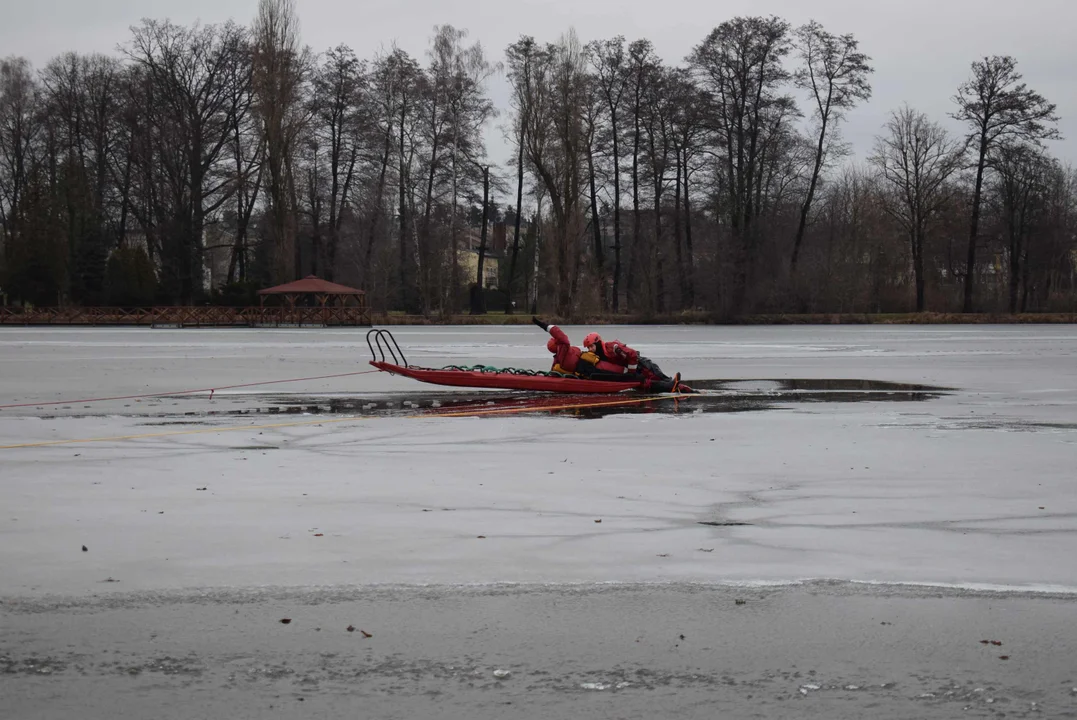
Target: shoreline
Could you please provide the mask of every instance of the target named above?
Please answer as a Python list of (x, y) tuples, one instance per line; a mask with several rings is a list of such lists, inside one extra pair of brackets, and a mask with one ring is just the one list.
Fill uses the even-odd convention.
[[(617, 315), (581, 313), (567, 319), (542, 310), (538, 315), (550, 323), (563, 325), (636, 326), (670, 325), (675, 326), (727, 326), (731, 327), (803, 325), (996, 325), (1077, 324), (1077, 312), (1011, 313), (950, 313), (946, 312), (900, 313), (758, 313), (732, 317), (712, 312), (690, 312), (646, 315), (636, 314)], [(149, 329), (277, 329), (334, 328), (347, 329), (386, 326), (510, 326), (531, 324), (531, 313), (520, 312), (512, 314), (497, 312), (480, 315), (461, 314), (424, 316), (397, 313), (371, 312), (371, 325), (331, 323), (238, 324), (172, 323), (156, 324), (130, 320), (128, 316), (111, 317), (100, 312), (93, 312), (93, 320), (70, 322), (54, 319), (24, 323), (17, 322), (14, 315), (0, 319), (0, 328), (58, 327), (99, 328), (143, 327)], [(108, 310), (104, 308), (83, 308), (86, 312)]]
[[(1077, 313), (974, 313), (970, 314), (956, 313), (815, 313), (805, 314), (783, 313), (758, 313), (729, 318), (716, 313), (685, 313), (654, 315), (629, 315), (617, 316), (583, 313), (571, 318), (561, 318), (549, 313), (541, 312), (537, 314), (548, 322), (567, 325), (640, 325), (735, 326), (814, 325), (972, 325), (1077, 324)], [(429, 325), (522, 325), (531, 323), (531, 313), (471, 315), (429, 316), (372, 313), (372, 325)]]
[(1077, 685), (1071, 662), (1077, 643), (1073, 598), (1004, 597), (926, 592), (897, 594), (846, 587), (718, 588), (673, 584), (665, 586), (549, 586), (481, 593), (443, 587), (354, 592), (307, 589), (282, 597), (251, 588), (178, 602), (168, 592), (140, 603), (24, 609), (0, 605), (0, 694), (10, 715), (28, 720), (75, 715), (86, 720), (120, 717), (314, 717), (590, 718), (727, 717), (872, 718), (1035, 717), (1073, 717)]
[(940, 598), (971, 600), (1035, 600), (1077, 602), (1077, 588), (1050, 586), (1011, 586), (971, 583), (953, 583), (813, 578), (792, 580), (724, 581), (665, 580), (645, 581), (570, 581), (524, 582), (501, 581), (461, 583), (407, 583), (395, 582), (360, 584), (203, 586), (74, 593), (0, 594), (0, 608), (11, 614), (53, 612), (76, 609), (90, 611), (158, 605), (217, 604), (276, 601), (306, 601), (317, 596), (319, 605), (349, 602), (361, 597), (373, 601), (383, 601), (403, 594), (424, 597), (454, 596), (480, 598), (508, 597), (551, 592), (594, 596), (668, 591), (698, 593), (771, 595), (787, 592), (797, 592), (848, 597), (895, 598), (911, 599)]

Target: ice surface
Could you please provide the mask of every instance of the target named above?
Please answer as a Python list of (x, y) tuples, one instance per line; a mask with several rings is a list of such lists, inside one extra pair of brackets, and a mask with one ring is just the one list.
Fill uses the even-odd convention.
[[(0, 410), (0, 445), (146, 435), (127, 439), (0, 450), (0, 573), (6, 594), (72, 593), (263, 585), (352, 585), (376, 583), (623, 582), (781, 583), (809, 579), (1077, 591), (1077, 469), (1077, 329), (1070, 326), (602, 327), (603, 336), (621, 338), (684, 379), (744, 380), (740, 392), (764, 392), (782, 378), (865, 379), (953, 387), (953, 393), (922, 402), (800, 403), (785, 397), (773, 411), (733, 413), (616, 415), (589, 422), (566, 417), (441, 418), (314, 416), (240, 418), (206, 414), (237, 402), (258, 403), (265, 393), (373, 397), (385, 392), (431, 394), (435, 387), (379, 373), (222, 392), (206, 396), (82, 404), (74, 400), (363, 371), (369, 355), (362, 330), (190, 330), (40, 328), (0, 330), (0, 404), (66, 400), (70, 405)], [(411, 363), (432, 366), (481, 363), (546, 369), (550, 362), (540, 330), (522, 327), (393, 327)], [(741, 522), (749, 525), (713, 528), (700, 522)], [(587, 327), (565, 327), (580, 342)]]

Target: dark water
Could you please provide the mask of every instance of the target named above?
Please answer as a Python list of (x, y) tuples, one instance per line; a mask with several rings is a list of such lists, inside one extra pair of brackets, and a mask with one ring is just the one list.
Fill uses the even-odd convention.
[(555, 415), (585, 419), (595, 419), (617, 414), (688, 414), (759, 411), (795, 404), (814, 403), (886, 402), (923, 402), (938, 398), (949, 392), (949, 388), (857, 379), (778, 379), (755, 380), (703, 380), (690, 383), (699, 394), (676, 397), (643, 395), (630, 392), (613, 395), (572, 395), (493, 391), (431, 391), (389, 395), (321, 398), (278, 395), (256, 408), (234, 411), (228, 414), (305, 414), (410, 415), (450, 416), (469, 415), (493, 417), (508, 415)]
[(490, 417), (554, 415), (582, 419), (596, 419), (612, 415), (635, 414), (693, 414), (761, 411), (798, 404), (877, 402), (926, 402), (953, 392), (952, 388), (858, 379), (753, 379), (745, 380), (703, 379), (690, 382), (695, 394), (651, 395), (629, 391), (613, 394), (568, 394), (472, 389), (447, 389), (421, 384), (414, 392), (324, 396), (284, 394), (218, 396), (215, 400), (194, 396), (157, 397), (145, 403), (125, 403), (122, 409), (110, 406), (72, 408), (64, 407), (40, 417), (90, 417), (106, 415), (125, 415), (155, 418), (153, 425), (189, 425), (204, 422), (210, 417), (277, 416), (309, 415)]

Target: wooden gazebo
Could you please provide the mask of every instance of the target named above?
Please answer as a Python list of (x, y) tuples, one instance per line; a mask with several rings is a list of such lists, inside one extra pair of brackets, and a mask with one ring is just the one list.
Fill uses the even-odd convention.
[[(324, 280), (311, 274), (302, 279), (258, 291), (261, 306), (265, 311), (267, 298), (278, 297), (283, 300), (283, 313), (287, 315), (296, 315), (296, 322), (308, 322), (319, 318), (324, 324), (370, 324), (369, 312), (366, 301), (365, 291)], [(312, 301), (310, 305), (300, 304), (303, 298)]]

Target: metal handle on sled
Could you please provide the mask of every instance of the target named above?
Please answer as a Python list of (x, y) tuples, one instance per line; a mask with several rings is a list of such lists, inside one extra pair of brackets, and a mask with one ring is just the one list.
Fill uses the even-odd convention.
[(404, 354), (390, 331), (383, 329), (370, 329), (366, 335), (366, 340), (372, 355), (372, 359), (377, 361), (386, 362), (386, 350), (392, 358), (394, 364), (404, 367), (409, 367)]

